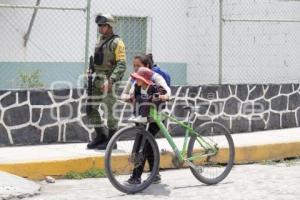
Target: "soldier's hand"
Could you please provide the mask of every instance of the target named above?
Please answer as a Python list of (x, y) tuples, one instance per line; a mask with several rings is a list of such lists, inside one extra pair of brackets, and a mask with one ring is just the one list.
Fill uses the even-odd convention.
[(166, 101), (169, 100), (169, 96), (167, 95), (159, 95), (159, 99), (162, 101)]
[(88, 77), (92, 75), (92, 72), (91, 74), (90, 69), (87, 69), (86, 73), (86, 77)]
[(121, 100), (126, 102), (130, 102), (131, 98), (132, 97), (128, 94), (122, 94), (120, 98), (121, 98)]
[(112, 81), (110, 80), (106, 80), (101, 88), (103, 90), (101, 91), (105, 93), (111, 91), (112, 89)]

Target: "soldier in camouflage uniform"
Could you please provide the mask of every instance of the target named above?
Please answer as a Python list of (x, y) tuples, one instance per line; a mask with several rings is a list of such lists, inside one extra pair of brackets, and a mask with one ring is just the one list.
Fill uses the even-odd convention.
[[(113, 106), (116, 101), (114, 93), (112, 90), (115, 83), (121, 80), (126, 69), (126, 59), (125, 46), (121, 38), (113, 33), (113, 29), (115, 22), (113, 17), (109, 14), (100, 14), (96, 16), (95, 21), (99, 28), (100, 35), (95, 49), (94, 60), (94, 66), (96, 75), (93, 82), (92, 99), (92, 111), (88, 114), (89, 122), (95, 126), (96, 136), (87, 146), (87, 148), (92, 149), (96, 148), (102, 150), (106, 149), (109, 140), (117, 128), (117, 120), (113, 116)], [(107, 124), (107, 128), (104, 124), (99, 114), (98, 109), (100, 104), (102, 104), (108, 109), (103, 109), (107, 117), (108, 115)]]

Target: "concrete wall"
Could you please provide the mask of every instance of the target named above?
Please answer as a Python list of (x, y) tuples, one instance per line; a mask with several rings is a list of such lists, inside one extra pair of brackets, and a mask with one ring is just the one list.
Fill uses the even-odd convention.
[[(77, 62), (84, 61), (85, 29), (85, 16), (84, 12), (78, 11), (65, 11), (39, 10), (32, 31), (27, 49), (23, 47), (23, 40), (22, 36), (27, 30), (32, 14), (32, 10), (19, 9), (15, 10), (9, 9), (1, 9), (1, 21), (0, 30), (6, 30), (0, 33), (1, 38), (5, 38), (3, 45), (8, 48), (0, 50), (0, 61), (56, 61)], [(94, 52), (93, 51), (97, 36), (97, 27), (93, 20), (97, 13), (110, 13), (117, 16), (126, 16), (149, 17), (149, 23), (147, 51), (152, 51), (157, 62), (186, 62), (183, 52), (185, 45), (184, 35), (185, 37), (185, 1), (177, 0), (166, 0), (162, 1), (158, 0), (149, 1), (143, 0), (134, 0), (126, 1), (114, 0), (110, 1), (100, 0), (93, 0), (91, 7), (90, 46), (90, 52)], [(82, 7), (86, 6), (85, 1), (79, 0), (66, 0), (62, 1), (56, 0), (45, 0), (41, 2), (41, 6), (51, 6)], [(25, 1), (15, 0), (14, 2), (1, 0), (0, 3), (19, 4), (24, 6)], [(28, 0), (25, 5), (35, 5), (35, 0)], [(135, 31), (133, 27), (128, 27), (128, 32)], [(174, 27), (180, 25), (181, 29), (176, 28), (174, 33)]]
[[(300, 89), (299, 84), (285, 84), (281, 85), (213, 85), (172, 87), (172, 93), (175, 98), (175, 102), (170, 102), (167, 107), (167, 111), (181, 120), (187, 121), (187, 112), (182, 109), (184, 105), (198, 106), (197, 115), (193, 120), (193, 124), (195, 128), (204, 122), (209, 121), (216, 121), (222, 123), (234, 133), (249, 132), (253, 131), (296, 127), (300, 125)], [(75, 90), (53, 90), (11, 91), (0, 91), (0, 146), (51, 143), (80, 142), (88, 142), (93, 136), (93, 129), (87, 126), (87, 120), (85, 112), (85, 93), (81, 90), (73, 89)], [(118, 104), (117, 109), (116, 116), (120, 118), (119, 123), (119, 127), (123, 127), (127, 125), (127, 120), (131, 113), (129, 105)], [(184, 135), (182, 129), (173, 123), (167, 121), (166, 124), (173, 135)], [(100, 113), (104, 116), (103, 112)]]
[[(300, 77), (300, 51), (297, 50), (300, 48), (300, 23), (294, 22), (232, 22), (224, 21), (223, 26), (223, 83), (287, 83), (294, 82), (299, 83)], [(190, 51), (188, 55), (189, 64), (188, 71), (188, 79), (190, 84), (218, 82), (219, 20), (219, 0), (209, 0), (205, 1), (193, 0), (187, 0), (187, 14), (189, 30), (188, 36), (190, 40), (187, 40)], [(227, 19), (274, 20), (300, 20), (300, 1), (260, 0), (223, 0), (223, 18)]]
[[(95, 15), (100, 12), (106, 12), (121, 16), (127, 16), (148, 17), (147, 42), (147, 51), (153, 53), (156, 61), (162, 63), (187, 63), (187, 79), (189, 84), (199, 84), (218, 83), (218, 61), (219, 5), (218, 0), (162, 0), (130, 0), (126, 1), (118, 0), (92, 0), (92, 7), (90, 33), (90, 53), (92, 53), (96, 40), (97, 27), (94, 22)], [(300, 30), (300, 23), (254, 22), (224, 22), (223, 75), (224, 83), (282, 83), (299, 82), (300, 78), (299, 72), (300, 68), (300, 40), (299, 36)], [(85, 13), (80, 11), (59, 11), (39, 10), (33, 27), (28, 46), (24, 48), (22, 38), (27, 29), (33, 10), (15, 9), (0, 9), (0, 38), (1, 43), (0, 54), (0, 62), (84, 62), (85, 32)], [(249, 0), (224, 0), (224, 18), (251, 19), (283, 19), (300, 20), (300, 2), (294, 1), (263, 0), (259, 1)], [(43, 0), (40, 6), (52, 6), (85, 7), (85, 1), (79, 0)], [(34, 0), (23, 1), (19, 0), (10, 1), (6, 0), (0, 0), (1, 3), (34, 5)], [(134, 31), (134, 27), (128, 27), (127, 33)]]

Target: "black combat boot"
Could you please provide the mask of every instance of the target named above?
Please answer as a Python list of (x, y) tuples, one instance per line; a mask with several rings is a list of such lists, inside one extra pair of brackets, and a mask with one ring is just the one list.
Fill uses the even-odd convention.
[(100, 144), (101, 144), (107, 140), (107, 128), (103, 127), (95, 127), (96, 135), (96, 136), (91, 142), (87, 144), (87, 148), (90, 149), (94, 149)]
[[(108, 136), (105, 141), (97, 146), (97, 149), (100, 150), (105, 150), (109, 142), (113, 135), (116, 131), (115, 129), (109, 129), (108, 132)], [(117, 149), (117, 144), (115, 144), (113, 148), (113, 149)]]

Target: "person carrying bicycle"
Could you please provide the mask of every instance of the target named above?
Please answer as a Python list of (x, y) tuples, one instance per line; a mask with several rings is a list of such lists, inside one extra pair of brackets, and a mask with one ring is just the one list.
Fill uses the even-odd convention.
[[(166, 90), (161, 86), (156, 85), (150, 80), (153, 75), (153, 71), (145, 67), (140, 67), (136, 72), (131, 74), (131, 76), (136, 82), (134, 86), (134, 97), (132, 102), (134, 103), (134, 113), (136, 117), (129, 119), (131, 121), (137, 123), (147, 123), (147, 117), (149, 116), (150, 106), (152, 105), (159, 109), (159, 107), (163, 108), (162, 103), (166, 101), (169, 97)], [(145, 158), (142, 163), (142, 164), (135, 168), (134, 169), (131, 177), (126, 181), (130, 184), (141, 184), (141, 178), (146, 160), (148, 160), (150, 171), (152, 171), (153, 164), (154, 160), (153, 152), (151, 147), (149, 143), (147, 142), (144, 147), (143, 152)], [(149, 124), (148, 131), (154, 136), (159, 132), (159, 128), (155, 122)], [(161, 177), (159, 172), (154, 179), (153, 183), (157, 183), (161, 182)], [(136, 138), (136, 142), (140, 143), (141, 138)], [(138, 147), (135, 151), (139, 151)], [(137, 146), (141, 146), (138, 143)]]
[[(167, 92), (166, 95), (170, 96), (171, 95), (171, 91), (170, 86), (167, 81), (168, 80), (170, 80), (170, 77), (169, 79), (165, 79), (162, 75), (162, 74), (156, 72), (151, 66), (153, 65), (153, 61), (152, 54), (148, 54), (146, 55), (136, 55), (133, 60), (133, 64), (134, 72), (138, 72), (136, 71), (141, 67), (146, 67), (152, 70), (153, 72), (153, 76), (152, 74), (151, 80), (155, 85), (163, 87)], [(124, 101), (130, 101), (130, 99), (133, 95), (134, 91), (134, 86), (135, 82), (132, 77), (130, 77), (127, 82), (121, 95), (121, 99)]]

